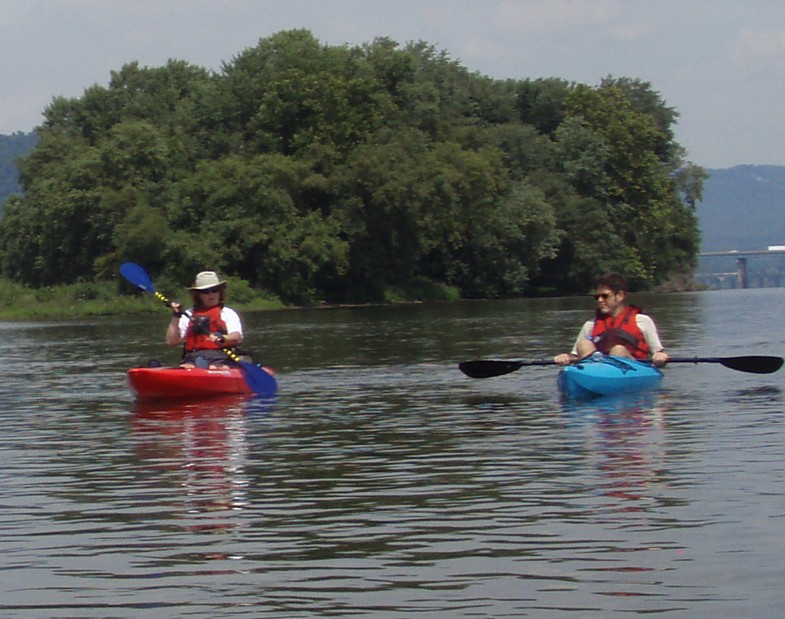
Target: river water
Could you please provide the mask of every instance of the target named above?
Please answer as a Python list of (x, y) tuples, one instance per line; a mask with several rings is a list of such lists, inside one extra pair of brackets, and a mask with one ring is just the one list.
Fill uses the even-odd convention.
[[(172, 363), (177, 354), (161, 344), (168, 315), (34, 323), (1, 323), (3, 378), (0, 388), (0, 614), (3, 618), (250, 617), (598, 617), (658, 614), (695, 618), (780, 617), (785, 599), (785, 421), (782, 371), (769, 375), (746, 374), (708, 363), (670, 365), (661, 390), (639, 398), (571, 404), (558, 398), (555, 367), (527, 367), (503, 377), (473, 381), (456, 370), (458, 361), (476, 358), (540, 358), (567, 349), (595, 303), (589, 297), (269, 312), (246, 315), (246, 343), (278, 370), (280, 392), (274, 402), (237, 398), (191, 405), (143, 407), (134, 403), (124, 384), (124, 370), (153, 358)], [(674, 356), (785, 355), (784, 288), (635, 296), (657, 321), (665, 344)]]

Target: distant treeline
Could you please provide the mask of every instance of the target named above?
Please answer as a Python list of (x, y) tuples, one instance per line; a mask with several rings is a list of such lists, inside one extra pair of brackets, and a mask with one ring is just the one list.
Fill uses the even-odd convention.
[(36, 134), (30, 133), (16, 132), (10, 135), (0, 135), (0, 209), (10, 195), (21, 192), (16, 164), (18, 158), (28, 154), (36, 143)]
[(323, 45), (306, 29), (280, 32), (241, 52), (216, 73), (174, 59), (158, 69), (131, 63), (112, 73), (108, 87), (92, 86), (79, 98), (56, 98), (45, 111), (35, 147), (19, 168), (24, 194), (9, 197), (0, 220), (0, 275), (33, 287), (113, 278), (121, 261), (138, 261), (158, 280), (182, 284), (207, 267), (292, 303), (380, 300), (426, 287), (453, 289), (465, 297), (501, 297), (544, 291), (566, 293), (586, 290), (600, 271), (622, 270), (639, 288), (659, 284), (694, 266), (700, 240), (694, 206), (701, 196), (704, 170), (687, 162), (671, 131), (677, 115), (648, 84), (636, 79), (608, 77), (594, 87), (556, 79), (496, 80), (474, 73), (424, 41), (401, 46), (384, 37), (359, 47)]

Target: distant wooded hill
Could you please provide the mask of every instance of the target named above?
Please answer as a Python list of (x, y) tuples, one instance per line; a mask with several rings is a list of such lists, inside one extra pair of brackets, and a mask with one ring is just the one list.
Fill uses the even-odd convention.
[(20, 191), (18, 180), (18, 172), (14, 163), (15, 159), (28, 153), (32, 148), (36, 141), (36, 137), (34, 133), (27, 133), (17, 132), (11, 135), (0, 135), (0, 209), (9, 196)]
[(763, 166), (741, 165), (726, 169), (708, 169), (710, 176), (704, 187), (704, 200), (696, 206), (702, 235), (701, 251), (706, 252), (712, 251), (765, 249), (771, 245), (785, 245), (785, 166)]
[[(702, 235), (701, 251), (708, 251), (764, 249), (770, 245), (785, 245), (785, 166), (763, 166), (741, 165), (725, 169), (709, 169), (710, 176), (705, 184), (703, 201), (698, 204), (697, 209)], [(17, 170), (13, 163), (14, 159), (27, 153), (35, 143), (35, 134), (16, 133), (12, 135), (0, 135), (0, 207), (8, 196), (19, 191)]]

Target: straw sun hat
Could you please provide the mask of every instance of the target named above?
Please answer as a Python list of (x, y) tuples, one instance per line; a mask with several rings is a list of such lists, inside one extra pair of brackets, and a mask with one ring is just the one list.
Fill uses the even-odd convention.
[(226, 282), (219, 279), (216, 273), (212, 271), (202, 271), (197, 274), (194, 283), (188, 290), (204, 290), (220, 286), (225, 286)]

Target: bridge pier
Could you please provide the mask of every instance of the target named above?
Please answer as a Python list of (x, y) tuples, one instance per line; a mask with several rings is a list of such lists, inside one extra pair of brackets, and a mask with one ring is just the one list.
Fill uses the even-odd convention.
[(738, 275), (739, 287), (742, 289), (748, 289), (747, 257), (739, 257), (736, 262), (738, 271)]
[(714, 286), (714, 282), (707, 281), (719, 279), (719, 285), (722, 289), (725, 283), (731, 283), (731, 287), (746, 289), (750, 287), (751, 283), (758, 286), (772, 285), (777, 286), (783, 285), (780, 276), (785, 276), (785, 267), (771, 267), (762, 275), (759, 267), (756, 271), (754, 281), (750, 283), (748, 268), (748, 257), (762, 255), (768, 256), (781, 255), (785, 254), (785, 245), (773, 245), (764, 250), (732, 250), (700, 253), (698, 258), (723, 257), (733, 257), (735, 261), (736, 271), (729, 273), (695, 273), (696, 279), (703, 280), (710, 286)]

